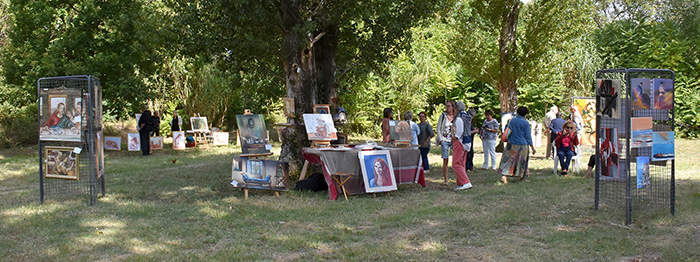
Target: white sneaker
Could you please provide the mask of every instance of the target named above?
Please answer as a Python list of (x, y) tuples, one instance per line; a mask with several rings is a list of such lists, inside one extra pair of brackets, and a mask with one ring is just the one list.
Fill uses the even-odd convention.
[(424, 170), (424, 173), (429, 173), (431, 171), (427, 170)]
[(471, 183), (466, 183), (468, 184), (465, 184), (454, 189), (454, 191), (466, 190), (471, 188), (473, 187)]

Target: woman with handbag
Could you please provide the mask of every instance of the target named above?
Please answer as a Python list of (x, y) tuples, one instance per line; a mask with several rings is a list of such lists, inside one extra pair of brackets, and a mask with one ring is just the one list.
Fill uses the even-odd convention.
[[(502, 175), (501, 180), (504, 184), (507, 183), (507, 176), (518, 177), (522, 180), (526, 179), (529, 175), (529, 168), (528, 170), (530, 148), (535, 155), (536, 151), (532, 142), (529, 122), (524, 117), (528, 114), (529, 110), (525, 107), (522, 106), (517, 109), (517, 116), (510, 120), (510, 121), (507, 125), (507, 130), (504, 132), (507, 137), (507, 145), (504, 149), (503, 155), (498, 168), (498, 173)], [(510, 135), (506, 134), (510, 129)]]

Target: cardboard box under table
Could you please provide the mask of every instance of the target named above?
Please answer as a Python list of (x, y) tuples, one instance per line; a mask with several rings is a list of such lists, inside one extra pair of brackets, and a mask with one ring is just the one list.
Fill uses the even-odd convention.
[[(330, 200), (335, 200), (339, 194), (331, 175), (337, 172), (351, 173), (355, 174), (344, 184), (347, 191), (350, 195), (366, 193), (364, 186), (364, 181), (358, 153), (362, 150), (356, 149), (350, 149), (340, 150), (328, 148), (303, 148), (303, 154), (305, 159), (312, 163), (321, 165), (325, 180), (329, 187), (329, 194)], [(416, 149), (400, 148), (402, 149), (389, 149), (394, 172), (397, 185), (418, 183), (424, 187), (426, 186), (420, 151)]]

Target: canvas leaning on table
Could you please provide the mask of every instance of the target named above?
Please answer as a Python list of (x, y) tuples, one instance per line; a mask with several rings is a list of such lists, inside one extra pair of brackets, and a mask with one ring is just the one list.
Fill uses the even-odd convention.
[(380, 150), (378, 151), (360, 151), (358, 155), (360, 162), (365, 190), (368, 193), (384, 192), (397, 190), (397, 188), (393, 166), (390, 155), (390, 151), (386, 150)]

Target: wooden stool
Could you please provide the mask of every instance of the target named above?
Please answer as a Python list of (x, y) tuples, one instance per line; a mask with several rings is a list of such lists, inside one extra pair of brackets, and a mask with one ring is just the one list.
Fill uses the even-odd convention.
[[(344, 184), (355, 174), (351, 173), (345, 173), (339, 171), (331, 175), (337, 184), (337, 187), (341, 188), (342, 191), (346, 200), (347, 201), (348, 201), (347, 194), (347, 192), (344, 186)], [(347, 176), (347, 177), (343, 179), (343, 176)]]

